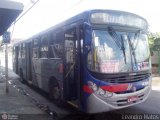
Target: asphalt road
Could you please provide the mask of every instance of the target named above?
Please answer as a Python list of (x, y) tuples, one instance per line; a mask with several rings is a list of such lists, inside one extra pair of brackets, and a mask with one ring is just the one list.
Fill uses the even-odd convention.
[[(40, 93), (35, 92), (34, 90), (25, 85), (21, 85), (21, 83), (17, 81), (17, 83), (25, 89), (27, 89), (33, 96), (37, 96), (38, 100), (45, 104), (46, 105), (50, 106), (50, 109), (55, 112), (56, 112), (59, 117), (64, 120), (83, 120), (81, 119), (88, 120), (132, 120), (136, 119), (153, 120), (160, 120), (160, 92), (159, 87), (160, 79), (158, 76), (155, 80), (154, 78), (152, 84), (153, 89), (150, 94), (147, 100), (143, 103), (130, 107), (122, 109), (104, 113), (94, 114), (91, 115), (85, 114), (82, 113), (77, 111), (73, 108), (72, 107), (60, 108), (55, 105), (44, 96)], [(139, 118), (129, 118), (130, 116), (132, 117), (136, 117), (137, 114)], [(127, 118), (123, 117), (126, 116), (127, 116)], [(145, 117), (143, 116), (146, 115)]]
[(124, 113), (131, 114), (160, 114), (160, 91), (152, 90), (147, 100), (143, 103), (141, 103), (137, 105), (130, 107), (122, 109), (115, 111), (117, 113), (126, 114)]

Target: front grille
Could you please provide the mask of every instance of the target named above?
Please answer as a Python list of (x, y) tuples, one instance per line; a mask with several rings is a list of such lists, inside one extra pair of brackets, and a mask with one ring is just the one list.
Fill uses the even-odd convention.
[(135, 82), (147, 79), (149, 78), (151, 74), (149, 73), (137, 73), (135, 74), (126, 74), (117, 76), (113, 76), (107, 77), (104, 79), (101, 80), (112, 83), (122, 83)]
[[(122, 94), (133, 93), (134, 91), (130, 90), (125, 90), (127, 91), (117, 92), (114, 93), (118, 94)], [(144, 89), (144, 87), (142, 88), (140, 88), (136, 90), (137, 91)]]
[[(124, 99), (122, 100), (117, 100), (116, 103), (117, 101), (117, 106), (124, 106), (132, 103), (128, 103), (127, 100), (128, 99)], [(136, 101), (131, 102), (134, 103), (135, 103), (139, 101), (143, 100), (144, 96), (144, 94), (138, 96), (138, 100)]]
[[(116, 94), (116, 96), (106, 99), (106, 102), (111, 105), (119, 107), (125, 106), (132, 105), (136, 103), (140, 103), (141, 101), (145, 100), (149, 93), (150, 89), (150, 87), (147, 87), (141, 90), (142, 91), (137, 91), (137, 92), (133, 94), (134, 93), (130, 94), (126, 94), (128, 95), (122, 94)], [(131, 97), (134, 96), (138, 98), (132, 101), (128, 102), (128, 98)]]

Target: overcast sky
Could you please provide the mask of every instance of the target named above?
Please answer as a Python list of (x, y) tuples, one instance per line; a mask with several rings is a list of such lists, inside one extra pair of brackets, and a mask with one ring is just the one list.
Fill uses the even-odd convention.
[[(13, 36), (12, 38), (27, 38), (43, 30), (60, 22), (71, 16), (72, 16), (82, 11), (89, 9), (110, 9), (126, 11), (134, 13), (146, 18), (150, 26), (151, 31), (154, 32), (160, 32), (160, 11), (159, 7), (160, 3), (160, 0), (40, 0), (35, 6), (32, 10), (31, 10), (22, 18), (16, 23)], [(25, 7), (26, 8), (31, 5), (31, 1), (35, 1), (33, 0), (16, 0), (24, 3)]]

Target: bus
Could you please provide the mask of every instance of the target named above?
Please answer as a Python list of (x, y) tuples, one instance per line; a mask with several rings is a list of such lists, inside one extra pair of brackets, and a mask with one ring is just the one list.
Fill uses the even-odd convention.
[(148, 29), (148, 24), (146, 20), (140, 16), (129, 12), (113, 10), (104, 10), (96, 9), (82, 12), (77, 15), (70, 18), (61, 23), (47, 29), (33, 36), (26, 40), (17, 43), (13, 45), (13, 71), (19, 75), (22, 82), (26, 82), (39, 88), (48, 93), (56, 104), (68, 103), (87, 113), (96, 113), (109, 111), (123, 108), (135, 105), (144, 102), (147, 98), (151, 89), (151, 61), (147, 35)]

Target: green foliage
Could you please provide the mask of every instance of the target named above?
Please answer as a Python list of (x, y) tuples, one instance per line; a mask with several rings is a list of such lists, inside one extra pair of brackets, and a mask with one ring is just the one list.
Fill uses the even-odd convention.
[(155, 37), (151, 32), (148, 36), (148, 38), (150, 50), (151, 55), (153, 55), (153, 49)]
[(154, 46), (154, 42), (155, 38), (154, 37), (149, 35), (148, 37), (149, 43), (149, 47), (152, 48)]
[(160, 33), (149, 33), (148, 37), (150, 50), (151, 54), (152, 55), (153, 55), (153, 51), (159, 51), (160, 49)]
[(156, 51), (160, 51), (160, 38), (156, 38), (154, 41), (154, 43), (153, 50)]

